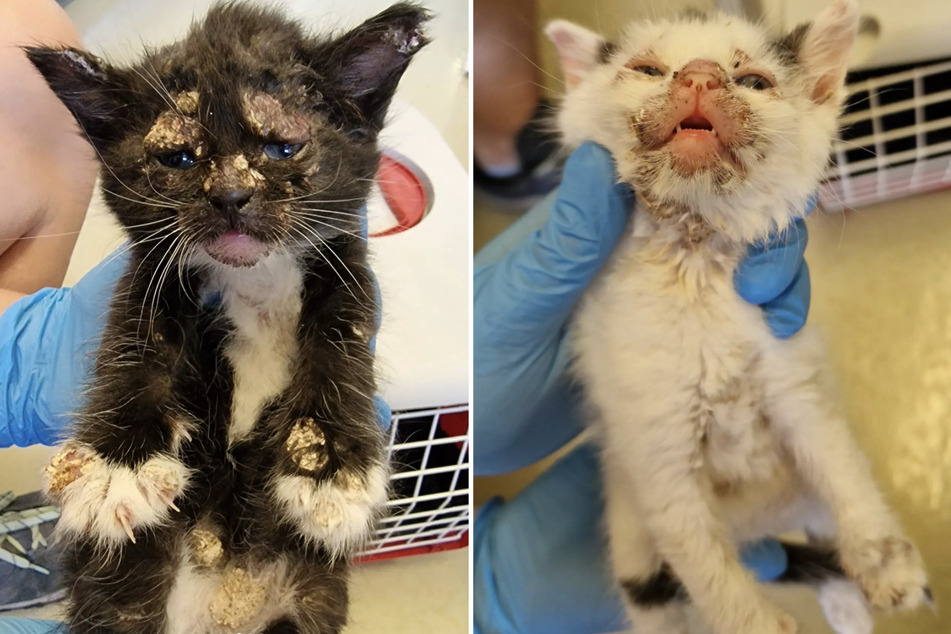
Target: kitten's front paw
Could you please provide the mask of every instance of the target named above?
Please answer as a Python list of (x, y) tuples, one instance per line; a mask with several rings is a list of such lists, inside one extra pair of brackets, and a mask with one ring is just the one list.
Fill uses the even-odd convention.
[(362, 543), (368, 535), (375, 518), (387, 499), (388, 483), (387, 470), (381, 465), (375, 465), (362, 475), (344, 468), (339, 470), (331, 477), (319, 481), (305, 476), (279, 476), (274, 482), (274, 493), (287, 517), (295, 524), (304, 535), (324, 545), (335, 555), (347, 554)]
[(916, 608), (932, 599), (921, 557), (917, 550), (906, 538), (899, 536), (890, 536), (880, 539), (863, 541), (840, 549), (843, 566), (847, 573), (858, 585), (871, 606), (883, 610), (906, 610)]
[(90, 447), (70, 441), (52, 459), (46, 470), (46, 493), (63, 504), (57, 530), (84, 536), (91, 535), (104, 545), (118, 545), (129, 539), (135, 543), (134, 529), (159, 524), (167, 519), (171, 508), (177, 510), (173, 501), (183, 492), (188, 480), (188, 470), (179, 461), (163, 456), (153, 457), (135, 469), (109, 463)]

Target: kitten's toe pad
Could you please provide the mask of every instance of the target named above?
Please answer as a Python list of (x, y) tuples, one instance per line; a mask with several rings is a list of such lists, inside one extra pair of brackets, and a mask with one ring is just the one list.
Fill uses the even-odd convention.
[(167, 519), (171, 509), (175, 509), (174, 499), (184, 491), (188, 478), (188, 470), (179, 461), (163, 456), (153, 457), (135, 469), (106, 462), (91, 447), (70, 443), (53, 458), (47, 470), (47, 491), (62, 502), (62, 511), (57, 530), (84, 536), (94, 536), (101, 544), (118, 545), (128, 540), (135, 541), (134, 532), (136, 528), (159, 524)]
[(851, 581), (837, 580), (824, 583), (818, 591), (819, 602), (828, 623), (837, 634), (871, 634), (874, 624), (868, 605), (860, 589)]
[(864, 541), (854, 547), (841, 549), (844, 568), (860, 587), (866, 599), (873, 608), (884, 610), (906, 610), (915, 608), (928, 601), (928, 582), (920, 555), (915, 547), (904, 537), (892, 536), (881, 539)]
[(339, 469), (333, 477), (319, 481), (303, 476), (280, 476), (275, 480), (274, 492), (287, 516), (298, 526), (303, 534), (323, 544), (334, 554), (347, 553), (366, 539), (376, 515), (387, 499), (388, 481), (387, 469), (377, 464), (361, 475), (346, 469)]

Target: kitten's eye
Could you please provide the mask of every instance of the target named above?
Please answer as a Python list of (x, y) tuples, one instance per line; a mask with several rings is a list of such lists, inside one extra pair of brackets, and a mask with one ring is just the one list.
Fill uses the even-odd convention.
[(755, 90), (762, 91), (773, 87), (773, 84), (766, 78), (760, 75), (754, 74), (748, 74), (738, 78), (735, 80), (738, 85)]
[(173, 169), (186, 169), (192, 166), (195, 162), (196, 158), (190, 151), (179, 151), (155, 156), (157, 161), (164, 166)]
[(304, 144), (270, 143), (264, 146), (264, 152), (267, 157), (274, 160), (284, 160), (293, 157), (301, 148)]
[(654, 66), (647, 64), (636, 65), (638, 66), (629, 67), (630, 69), (643, 74), (653, 77), (663, 77), (665, 73), (660, 69)]

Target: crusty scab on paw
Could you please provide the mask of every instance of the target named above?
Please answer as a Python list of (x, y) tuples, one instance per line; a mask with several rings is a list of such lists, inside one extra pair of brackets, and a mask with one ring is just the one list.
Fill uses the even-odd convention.
[(89, 472), (92, 467), (101, 459), (93, 449), (69, 441), (51, 459), (44, 471), (46, 482), (46, 491), (51, 497), (58, 498), (65, 488)]
[(842, 562), (848, 574), (855, 579), (866, 599), (872, 607), (881, 610), (905, 610), (912, 609), (928, 602), (928, 583), (920, 555), (912, 544), (904, 537), (891, 536), (876, 541), (866, 542)]
[(297, 420), (291, 430), (285, 443), (285, 447), (294, 463), (303, 471), (315, 472), (325, 467), (329, 457), (326, 437), (313, 418), (304, 417)]
[(178, 511), (174, 501), (184, 490), (189, 477), (188, 469), (179, 461), (164, 455), (155, 456), (135, 469), (122, 465), (108, 462), (91, 447), (72, 441), (54, 456), (46, 470), (46, 491), (61, 502), (62, 510), (57, 529), (60, 533), (93, 538), (101, 545), (116, 546), (128, 541), (136, 542), (135, 529), (164, 523), (169, 517), (171, 511)]

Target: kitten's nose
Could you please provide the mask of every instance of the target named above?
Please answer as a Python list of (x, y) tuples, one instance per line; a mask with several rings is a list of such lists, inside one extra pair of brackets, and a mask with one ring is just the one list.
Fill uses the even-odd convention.
[(707, 60), (694, 60), (689, 63), (678, 73), (677, 78), (686, 88), (693, 88), (698, 91), (707, 90), (715, 90), (721, 88), (723, 84), (723, 72), (719, 65), (714, 62)]
[(239, 211), (249, 202), (254, 192), (248, 189), (230, 188), (212, 192), (209, 197), (210, 203), (217, 209), (224, 212), (229, 211)]

